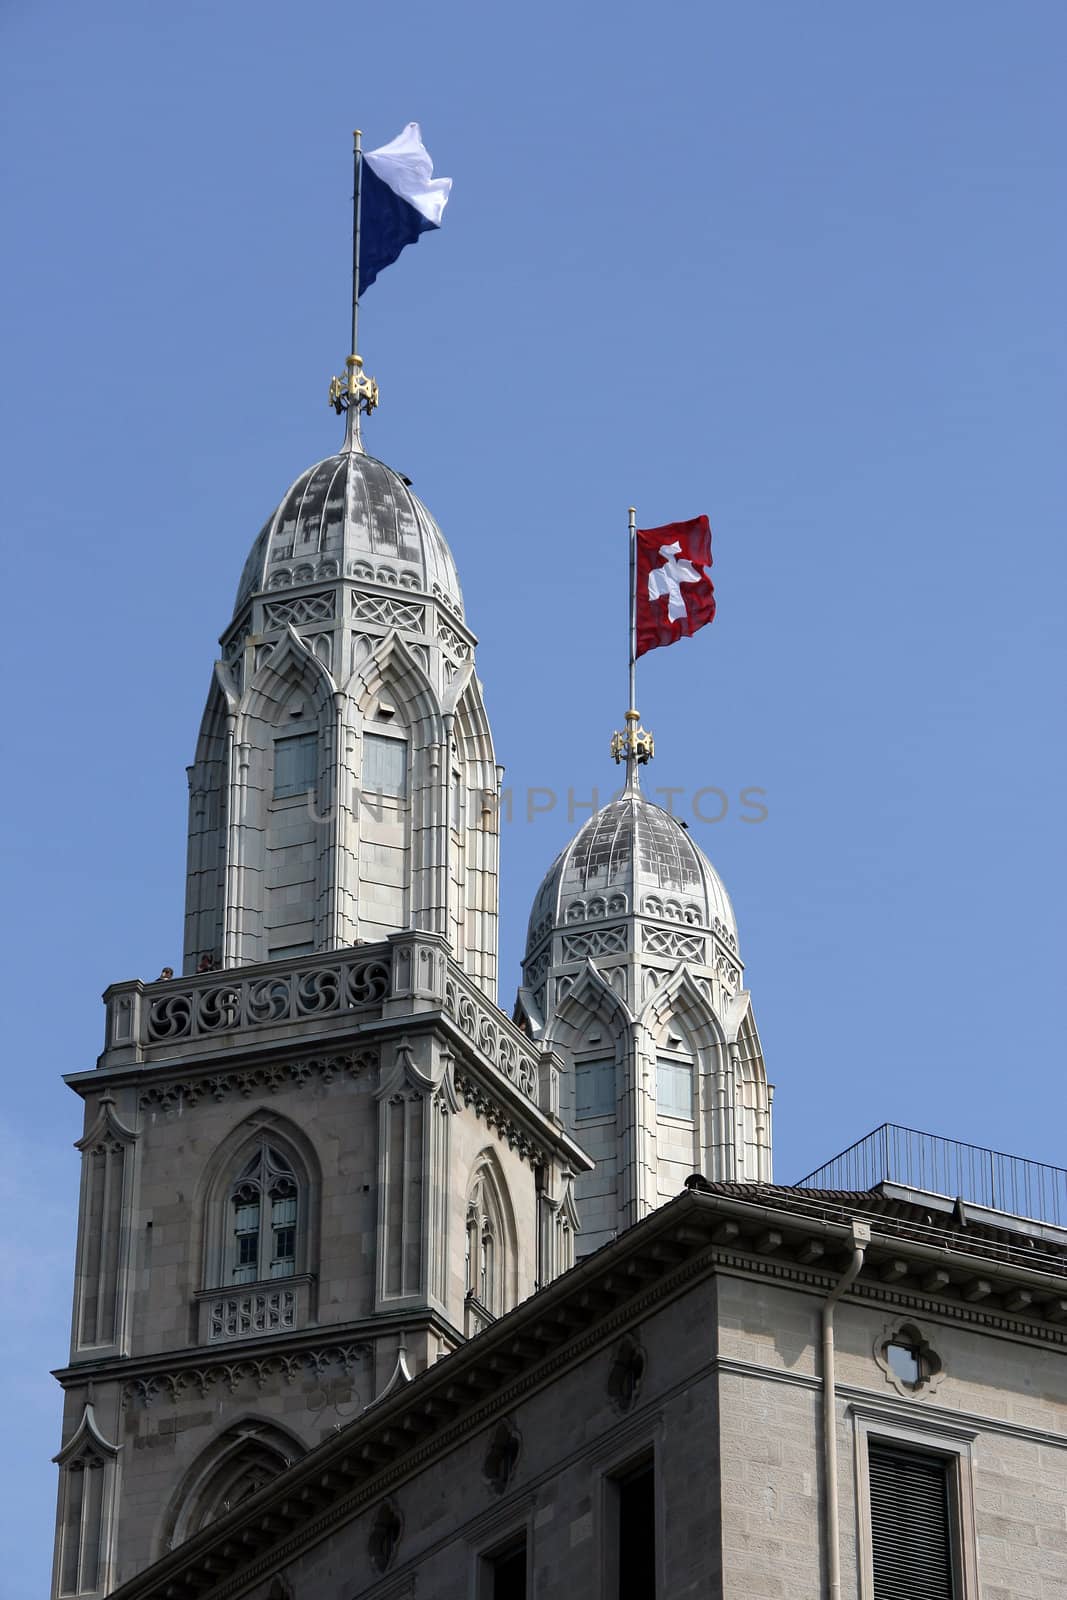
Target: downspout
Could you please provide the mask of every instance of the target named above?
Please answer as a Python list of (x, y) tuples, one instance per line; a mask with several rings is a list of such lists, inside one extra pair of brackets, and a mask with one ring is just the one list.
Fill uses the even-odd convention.
[(827, 1298), (822, 1309), (822, 1360), (826, 1562), (829, 1600), (840, 1600), (841, 1591), (836, 1413), (835, 1351), (834, 1342), (834, 1313), (837, 1303), (858, 1277), (870, 1239), (869, 1225), (853, 1219), (851, 1226), (853, 1251), (850, 1264)]

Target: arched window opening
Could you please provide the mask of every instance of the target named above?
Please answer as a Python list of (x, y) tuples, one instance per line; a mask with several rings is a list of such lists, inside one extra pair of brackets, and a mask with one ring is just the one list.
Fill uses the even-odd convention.
[(496, 1284), (494, 1268), (494, 1242), (491, 1222), (487, 1219), (482, 1223), (479, 1280), (481, 1301), (487, 1307), (492, 1307), (496, 1297)]
[(231, 1192), (232, 1239), (230, 1261), (232, 1283), (251, 1283), (268, 1278), (274, 1279), (294, 1276), (296, 1269), (299, 1194), (296, 1177), (291, 1166), (282, 1153), (264, 1141), (243, 1168)]
[(512, 1264), (506, 1213), (506, 1200), (501, 1194), (498, 1177), (484, 1158), (476, 1168), (469, 1188), (466, 1211), (465, 1262), (465, 1289), (467, 1308), (467, 1332), (474, 1333), (504, 1313), (514, 1300), (508, 1279)]
[(281, 1429), (265, 1424), (230, 1429), (201, 1456), (184, 1482), (176, 1500), (166, 1546), (172, 1549), (237, 1508), (282, 1474), (303, 1453), (300, 1444)]

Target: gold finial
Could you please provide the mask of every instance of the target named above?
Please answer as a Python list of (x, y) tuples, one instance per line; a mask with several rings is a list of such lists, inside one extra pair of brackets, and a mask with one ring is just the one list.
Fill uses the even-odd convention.
[(654, 738), (651, 732), (640, 727), (640, 713), (635, 709), (630, 709), (625, 713), (626, 728), (624, 732), (613, 732), (611, 743), (611, 753), (616, 763), (626, 760), (627, 766), (647, 764), (654, 756)]
[(379, 404), (379, 391), (377, 381), (364, 374), (362, 358), (354, 354), (346, 358), (346, 376), (332, 378), (329, 387), (329, 401), (338, 415), (350, 408), (369, 416)]

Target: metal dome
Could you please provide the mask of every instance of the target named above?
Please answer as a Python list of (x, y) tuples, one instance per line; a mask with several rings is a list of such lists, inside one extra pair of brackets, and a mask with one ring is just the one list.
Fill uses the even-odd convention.
[(346, 576), (426, 594), (442, 600), (462, 616), (462, 597), (454, 559), (435, 520), (401, 475), (367, 454), (356, 443), (308, 468), (292, 485), (258, 535), (244, 567), (235, 604), (236, 615), (255, 592), (282, 589)]
[(576, 920), (586, 922), (632, 914), (714, 930), (736, 950), (737, 944), (736, 921), (729, 896), (714, 867), (675, 817), (647, 799), (633, 786), (592, 816), (555, 860), (534, 900), (527, 941), (527, 958), (554, 929)]

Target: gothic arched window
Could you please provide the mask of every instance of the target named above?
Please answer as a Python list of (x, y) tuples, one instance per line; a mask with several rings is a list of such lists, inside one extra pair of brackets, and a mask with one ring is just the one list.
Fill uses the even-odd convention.
[(512, 1303), (509, 1275), (512, 1269), (507, 1201), (502, 1191), (501, 1183), (488, 1159), (484, 1159), (476, 1166), (468, 1192), (465, 1225), (465, 1282), (469, 1331), (474, 1331), (504, 1313)]
[(275, 1147), (264, 1140), (242, 1167), (230, 1193), (229, 1218), (229, 1282), (246, 1283), (292, 1276), (297, 1272), (297, 1248), (301, 1223), (299, 1187), (296, 1175), (286, 1157)]

